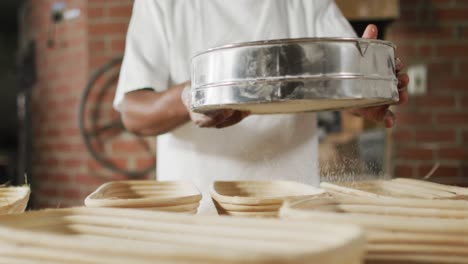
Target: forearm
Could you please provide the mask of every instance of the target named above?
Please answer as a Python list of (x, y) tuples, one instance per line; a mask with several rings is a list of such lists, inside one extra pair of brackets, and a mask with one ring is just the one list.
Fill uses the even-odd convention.
[(174, 86), (163, 92), (157, 92), (150, 90), (140, 90), (132, 92), (126, 94), (123, 102), (121, 114), (123, 123), (128, 130), (134, 133), (142, 135), (158, 135), (168, 132), (185, 123), (190, 119), (189, 114), (181, 99), (181, 93), (187, 82)]

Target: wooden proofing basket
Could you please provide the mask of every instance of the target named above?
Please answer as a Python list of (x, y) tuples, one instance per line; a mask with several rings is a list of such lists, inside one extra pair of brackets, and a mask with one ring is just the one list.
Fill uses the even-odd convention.
[(421, 180), (399, 178), (389, 180), (375, 180), (351, 182), (347, 182), (321, 183), (321, 187), (332, 193), (339, 193), (360, 196), (375, 197), (380, 196), (413, 198), (436, 199), (468, 200), (468, 188), (465, 188), (434, 183)]
[(20, 187), (0, 187), (0, 214), (11, 214), (22, 213), (25, 209), (29, 200), (30, 190), (29, 186), (22, 186)]
[(213, 184), (211, 193), (213, 200), (219, 214), (223, 214), (235, 216), (264, 217), (276, 217), (283, 201), (288, 198), (310, 197), (320, 195), (324, 193), (324, 191), (314, 187), (296, 182), (286, 181), (218, 181)]
[(361, 226), (367, 230), (367, 249), (366, 260), (373, 263), (468, 263), (468, 204), (464, 201), (433, 200), (429, 201), (418, 199), (376, 198), (343, 196), (313, 198), (285, 202), (280, 211), (281, 218), (308, 219), (329, 223), (353, 223)]
[(113, 263), (204, 263), (319, 263), (324, 264), (361, 263), (365, 241), (362, 231), (356, 225), (322, 223), (313, 221), (292, 223), (274, 219), (247, 219), (213, 216), (190, 215), (128, 209), (106, 208), (71, 208), (28, 212), (24, 214), (0, 216), (0, 262), (12, 264), (21, 263)]
[(148, 180), (144, 181), (119, 181), (106, 183), (101, 186), (84, 200), (87, 207), (108, 207), (131, 208), (150, 210), (191, 213), (196, 213), (200, 201), (202, 197), (200, 193), (195, 186), (188, 182), (176, 181), (160, 181)]

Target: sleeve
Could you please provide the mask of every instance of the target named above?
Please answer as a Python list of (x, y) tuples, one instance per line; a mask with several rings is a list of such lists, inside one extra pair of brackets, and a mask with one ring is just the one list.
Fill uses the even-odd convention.
[(121, 68), (115, 96), (113, 104), (115, 109), (119, 111), (124, 97), (126, 93), (137, 90), (150, 88), (156, 91), (163, 91), (167, 89), (169, 77), (168, 49), (167, 38), (164, 25), (164, 13), (157, 0), (135, 0), (126, 38), (126, 44), (124, 57)]
[(346, 18), (345, 18), (336, 4), (335, 1), (329, 0), (331, 1), (321, 1), (319, 7), (317, 8), (319, 11), (316, 17), (315, 30), (317, 37), (342, 37), (357, 38), (356, 34), (352, 27)]

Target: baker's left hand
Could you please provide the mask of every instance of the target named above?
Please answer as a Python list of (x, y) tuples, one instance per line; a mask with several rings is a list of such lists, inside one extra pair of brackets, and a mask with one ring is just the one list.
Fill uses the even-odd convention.
[[(393, 112), (389, 109), (390, 105), (381, 105), (383, 106), (370, 107), (364, 108), (347, 110), (351, 112), (351, 113), (376, 122), (383, 122), (386, 128), (390, 128), (394, 126), (395, 120), (395, 116)], [(402, 62), (397, 57), (396, 62), (396, 75), (398, 80), (398, 84), (399, 100), (398, 104), (405, 104), (408, 100), (408, 94), (406, 90), (406, 87), (409, 82), (408, 74), (402, 72), (404, 66)], [(378, 34), (378, 30), (375, 25), (369, 24), (363, 34), (362, 38), (376, 39)]]

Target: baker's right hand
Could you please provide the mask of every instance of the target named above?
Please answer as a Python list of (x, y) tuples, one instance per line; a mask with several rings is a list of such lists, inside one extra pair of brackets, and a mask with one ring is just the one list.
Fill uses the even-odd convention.
[(241, 111), (228, 109), (220, 110), (215, 110), (208, 112), (202, 114), (193, 112), (191, 108), (191, 84), (189, 81), (185, 86), (182, 92), (181, 97), (183, 103), (187, 109), (190, 115), (191, 120), (199, 127), (209, 127), (222, 128), (226, 127), (231, 126), (238, 123), (250, 114), (246, 112)]

